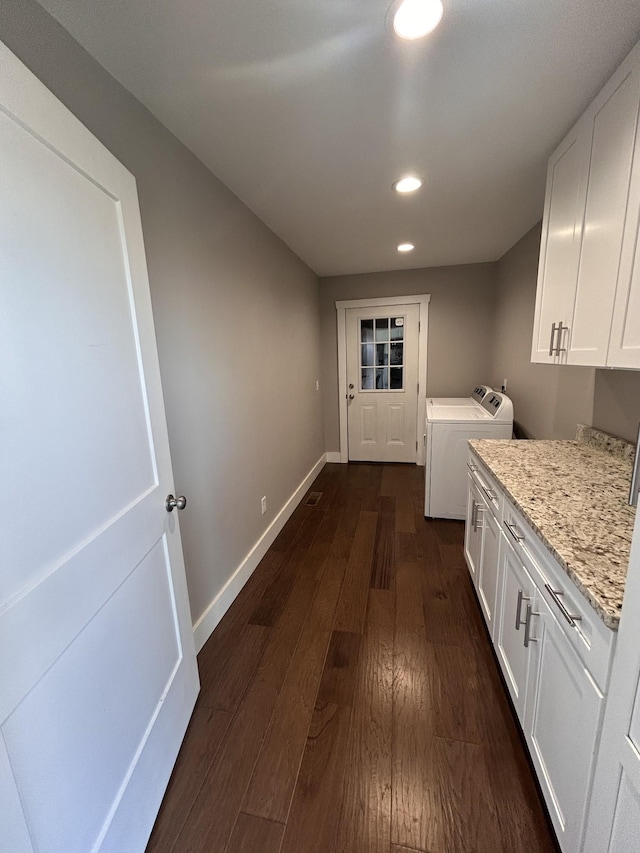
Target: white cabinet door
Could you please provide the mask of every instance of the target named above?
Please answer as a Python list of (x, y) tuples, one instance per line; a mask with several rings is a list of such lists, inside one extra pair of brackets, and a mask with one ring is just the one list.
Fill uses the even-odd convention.
[(531, 755), (552, 821), (563, 853), (575, 853), (579, 851), (584, 828), (586, 807), (594, 768), (596, 743), (603, 704), (603, 697), (573, 649), (542, 595), (537, 593), (529, 628), (531, 657), (524, 729)]
[(640, 119), (638, 119), (635, 140), (635, 148), (624, 232), (623, 244), (613, 314), (607, 361), (607, 366), (612, 367), (640, 369)]
[(556, 351), (566, 348), (566, 333), (572, 318), (578, 273), (589, 156), (590, 128), (587, 122), (579, 122), (550, 158), (548, 169), (536, 301), (531, 361), (542, 363), (557, 363), (565, 361), (566, 353)]
[(177, 514), (165, 512), (165, 499), (173, 484), (136, 187), (134, 178), (4, 46), (0, 44), (0, 322), (3, 503), (0, 525), (0, 848), (15, 853), (85, 853), (89, 851), (143, 853), (197, 694), (198, 679)]
[(588, 109), (592, 138), (585, 213), (575, 305), (568, 338), (567, 363), (572, 364), (605, 366), (607, 358), (616, 287), (621, 266), (621, 254), (627, 214), (637, 221), (632, 208), (628, 204), (640, 105), (640, 65), (626, 61)]
[(600, 741), (583, 853), (625, 853), (637, 849), (640, 836), (640, 545), (640, 512), (636, 519), (618, 638)]
[(499, 557), (502, 535), (499, 523), (491, 512), (487, 511), (484, 515), (484, 524), (481, 566), (478, 579), (477, 590), (480, 603), (490, 635), (494, 638), (498, 581), (499, 573)]
[(521, 723), (524, 719), (526, 697), (529, 673), (530, 651), (524, 644), (524, 625), (527, 605), (534, 601), (535, 585), (526, 569), (504, 537), (500, 553), (500, 565), (499, 574), (500, 580), (497, 606), (499, 611), (494, 638), (495, 649), (515, 708)]
[(470, 476), (468, 479), (469, 485), (467, 513), (465, 528), (464, 553), (469, 570), (475, 587), (477, 588), (482, 557), (484, 517), (487, 511), (485, 502), (481, 496), (478, 486)]
[(607, 363), (608, 367), (640, 369), (640, 231), (639, 227), (640, 199), (640, 133), (637, 144), (636, 161), (638, 165), (634, 178), (636, 186), (630, 199), (629, 210), (629, 240), (625, 242), (614, 309)]

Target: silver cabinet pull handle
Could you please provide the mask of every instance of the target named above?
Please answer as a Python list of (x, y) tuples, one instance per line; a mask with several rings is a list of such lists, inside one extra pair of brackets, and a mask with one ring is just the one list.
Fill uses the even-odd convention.
[(558, 333), (557, 344), (555, 349), (555, 353), (559, 356), (561, 352), (565, 352), (567, 348), (561, 347), (562, 339), (562, 334), (564, 330), (568, 331), (569, 327), (563, 325), (562, 320), (558, 325)]
[(640, 424), (639, 422), (636, 444), (635, 458), (634, 463), (629, 496), (629, 505), (634, 506), (638, 506), (638, 497), (640, 489), (640, 475), (639, 471), (640, 467)]
[(554, 590), (549, 583), (545, 583), (545, 588), (549, 593), (555, 603), (558, 607), (563, 616), (570, 625), (574, 627), (576, 622), (582, 619), (581, 615), (571, 614), (569, 612), (560, 598), (564, 593), (562, 590)]
[(473, 473), (475, 473), (477, 470), (477, 466), (472, 463), (468, 462), (467, 461), (467, 466), (469, 470)]
[(497, 500), (497, 496), (494, 490), (481, 486), (482, 489), (485, 494), (490, 501), (495, 501)]
[(532, 605), (527, 603), (526, 612), (524, 627), (524, 647), (527, 648), (531, 642), (538, 642), (538, 639), (531, 637), (530, 632), (530, 628), (531, 616), (539, 616), (540, 613), (532, 610)]
[(470, 522), (472, 528), (475, 530), (476, 511), (477, 505), (474, 499), (472, 499), (472, 506)]
[(525, 536), (517, 530), (516, 526), (506, 521), (503, 523), (515, 541), (519, 543), (525, 540)]
[(551, 328), (551, 335), (550, 340), (549, 353), (548, 353), (550, 357), (554, 355), (554, 340), (556, 332), (558, 328), (554, 322)]
[(521, 620), (521, 610), (523, 601), (530, 601), (529, 597), (523, 595), (523, 590), (519, 588), (518, 592), (516, 612), (515, 629), (518, 630), (521, 626), (525, 624), (525, 620)]
[(480, 523), (479, 514), (485, 511), (485, 508), (478, 504), (476, 504), (476, 509), (475, 518), (474, 522), (473, 527), (474, 532), (477, 532), (478, 529), (482, 529), (482, 525)]

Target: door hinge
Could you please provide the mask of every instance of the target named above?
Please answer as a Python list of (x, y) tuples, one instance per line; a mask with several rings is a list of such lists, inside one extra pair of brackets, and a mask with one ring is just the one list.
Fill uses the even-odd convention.
[(417, 384), (417, 394), (419, 394), (419, 381)]

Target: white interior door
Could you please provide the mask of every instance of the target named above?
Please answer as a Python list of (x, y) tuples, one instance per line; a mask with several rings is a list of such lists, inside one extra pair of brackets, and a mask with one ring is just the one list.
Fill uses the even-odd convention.
[(637, 514), (616, 648), (602, 731), (590, 804), (583, 853), (627, 853), (638, 849), (640, 836), (640, 565), (640, 514)]
[(0, 797), (2, 804), (1, 850), (16, 853), (87, 853), (91, 851), (143, 852), (197, 694), (198, 680), (177, 517), (165, 511), (165, 498), (173, 486), (135, 179), (1, 43), (0, 46), (0, 417), (3, 501), (0, 525)]
[(417, 462), (418, 358), (419, 306), (415, 304), (363, 308), (351, 308), (346, 311), (346, 331), (348, 419), (348, 445), (349, 461)]

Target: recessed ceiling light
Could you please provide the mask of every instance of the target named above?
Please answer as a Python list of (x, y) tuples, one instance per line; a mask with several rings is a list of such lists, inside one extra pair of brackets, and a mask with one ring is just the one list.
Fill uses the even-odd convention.
[(394, 17), (393, 24), (396, 33), (400, 38), (412, 40), (420, 38), (433, 31), (440, 22), (443, 15), (443, 6), (441, 0), (403, 0)]
[(406, 243), (402, 243), (397, 246), (397, 251), (405, 253), (411, 251), (415, 248), (414, 244), (407, 242)]
[(419, 189), (422, 185), (422, 180), (415, 176), (405, 176), (394, 183), (392, 186), (395, 191), (402, 194), (412, 193)]

